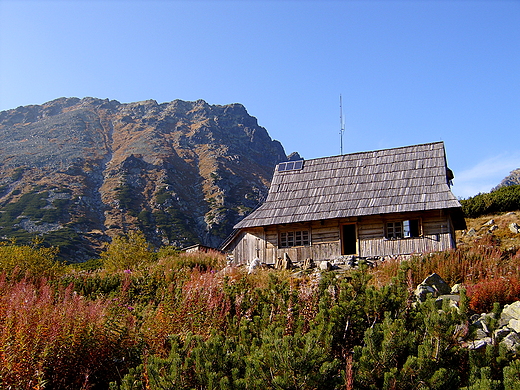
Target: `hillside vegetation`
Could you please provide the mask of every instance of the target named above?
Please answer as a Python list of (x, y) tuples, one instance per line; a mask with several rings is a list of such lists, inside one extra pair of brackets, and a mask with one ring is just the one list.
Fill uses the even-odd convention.
[(461, 200), (462, 209), (466, 217), (467, 229), (464, 231), (457, 232), (457, 239), (458, 245), (471, 245), (477, 239), (488, 236), (492, 234), (497, 245), (503, 250), (513, 250), (520, 247), (520, 222), (516, 210), (520, 210), (520, 185), (513, 185), (501, 187), (489, 193), (479, 194), (470, 198)]
[(460, 201), (464, 214), (468, 218), (476, 218), (485, 215), (500, 213), (503, 213), (520, 209), (520, 185), (512, 185), (501, 187), (489, 193), (483, 193), (467, 199), (463, 199)]
[[(520, 299), (520, 252), (516, 249), (503, 250), (493, 234), (485, 234), (457, 250), (417, 256), (405, 261), (390, 261), (370, 270), (364, 265), (345, 274), (313, 271), (297, 272), (260, 269), (250, 274), (245, 267), (228, 267), (224, 256), (217, 253), (180, 253), (168, 247), (154, 253), (142, 234), (137, 232), (114, 239), (101, 259), (74, 266), (56, 263), (56, 252), (35, 242), (30, 245), (3, 244), (0, 250), (0, 388), (28, 389), (192, 389), (517, 389), (520, 378), (520, 362), (517, 354), (493, 346), (471, 351), (463, 341), (477, 330), (471, 327), (470, 316), (475, 312), (500, 311), (504, 304)], [(413, 290), (427, 275), (437, 271), (449, 284), (461, 283), (465, 289), (458, 309), (445, 305), (439, 311), (432, 299), (414, 304)]]

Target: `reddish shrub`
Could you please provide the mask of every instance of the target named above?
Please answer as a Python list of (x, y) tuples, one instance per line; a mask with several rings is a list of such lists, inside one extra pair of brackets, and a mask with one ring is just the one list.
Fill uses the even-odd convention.
[(504, 277), (498, 277), (500, 278), (487, 279), (479, 281), (478, 283), (466, 286), (467, 292), (469, 299), (469, 307), (473, 310), (480, 313), (491, 311), (495, 302), (502, 304), (508, 304), (520, 299), (520, 280), (515, 277), (506, 278)]
[(447, 251), (414, 255), (408, 261), (394, 260), (385, 260), (371, 271), (375, 277), (372, 283), (381, 286), (388, 284), (397, 276), (401, 268), (410, 269), (412, 274), (412, 281), (416, 286), (429, 275), (434, 272), (440, 275), (449, 284), (461, 283), (474, 284), (481, 280), (485, 280), (502, 277), (513, 277), (520, 278), (520, 268), (519, 264), (520, 252), (513, 251), (505, 252), (500, 249), (496, 240), (490, 234), (475, 241), (471, 247), (463, 247)]
[(230, 308), (230, 304), (222, 288), (222, 278), (218, 277), (214, 271), (201, 272), (196, 268), (191, 271), (190, 279), (182, 285), (171, 284), (168, 292), (153, 314), (149, 315), (142, 325), (141, 333), (148, 344), (156, 353), (168, 353), (167, 335), (193, 333), (199, 335), (208, 336), (212, 329), (225, 329)]
[(133, 326), (130, 316), (112, 312), (108, 303), (99, 300), (89, 301), (74, 292), (71, 287), (56, 292), (45, 279), (36, 284), (25, 279), (15, 283), (9, 283), (3, 276), (0, 280), (0, 381), (2, 388), (32, 389), (47, 387), (55, 389), (66, 388), (90, 388), (94, 386), (108, 385), (108, 381), (117, 379), (116, 375), (117, 371), (126, 369), (123, 365), (117, 365), (117, 361), (124, 361), (125, 353), (130, 350), (133, 342), (128, 332)]

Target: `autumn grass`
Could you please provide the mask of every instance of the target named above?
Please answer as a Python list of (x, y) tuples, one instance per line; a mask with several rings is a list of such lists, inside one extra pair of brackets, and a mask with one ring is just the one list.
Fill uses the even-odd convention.
[(159, 259), (159, 265), (164, 267), (165, 269), (169, 269), (175, 271), (182, 269), (194, 269), (196, 268), (201, 271), (216, 270), (220, 270), (226, 266), (226, 259), (224, 255), (217, 251), (209, 251), (207, 252), (194, 252), (190, 253), (182, 252), (178, 252), (173, 254), (169, 254)]
[(91, 301), (85, 299), (70, 288), (55, 290), (44, 278), (37, 282), (26, 279), (14, 282), (7, 280), (5, 273), (0, 276), (0, 388), (30, 389), (45, 388), (61, 389), (70, 388), (92, 388), (98, 386), (107, 385), (109, 381), (117, 379), (117, 371), (124, 372), (127, 364), (131, 362), (130, 355), (135, 344), (133, 319), (125, 313), (113, 308), (109, 302), (98, 300)]
[(494, 303), (509, 304), (520, 299), (520, 280), (516, 277), (503, 277), (488, 279), (484, 279), (475, 284), (471, 284), (467, 286), (467, 294), (470, 298), (469, 305), (472, 310), (478, 313), (490, 312), (493, 308)]
[(520, 277), (519, 251), (502, 251), (492, 236), (488, 235), (478, 240), (471, 246), (445, 251), (412, 256), (408, 259), (397, 258), (382, 262), (372, 271), (377, 284), (384, 285), (390, 283), (392, 279), (398, 275), (399, 270), (405, 269), (410, 270), (413, 284), (418, 284), (429, 275), (434, 272), (440, 275), (444, 280), (450, 284), (460, 283), (473, 284), (483, 279), (511, 276)]

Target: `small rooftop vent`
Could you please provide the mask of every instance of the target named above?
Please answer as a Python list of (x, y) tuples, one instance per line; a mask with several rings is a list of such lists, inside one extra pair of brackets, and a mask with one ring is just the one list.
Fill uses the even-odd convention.
[(278, 165), (277, 171), (280, 172), (284, 171), (288, 171), (301, 170), (303, 166), (303, 161), (305, 160), (300, 160), (296, 161), (291, 161), (280, 163)]

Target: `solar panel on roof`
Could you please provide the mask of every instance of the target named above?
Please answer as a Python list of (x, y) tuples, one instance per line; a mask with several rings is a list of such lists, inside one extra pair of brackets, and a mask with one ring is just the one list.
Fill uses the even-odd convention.
[(278, 165), (277, 171), (280, 172), (284, 171), (288, 171), (301, 170), (303, 167), (303, 160), (299, 160), (297, 161), (292, 161), (280, 163)]

